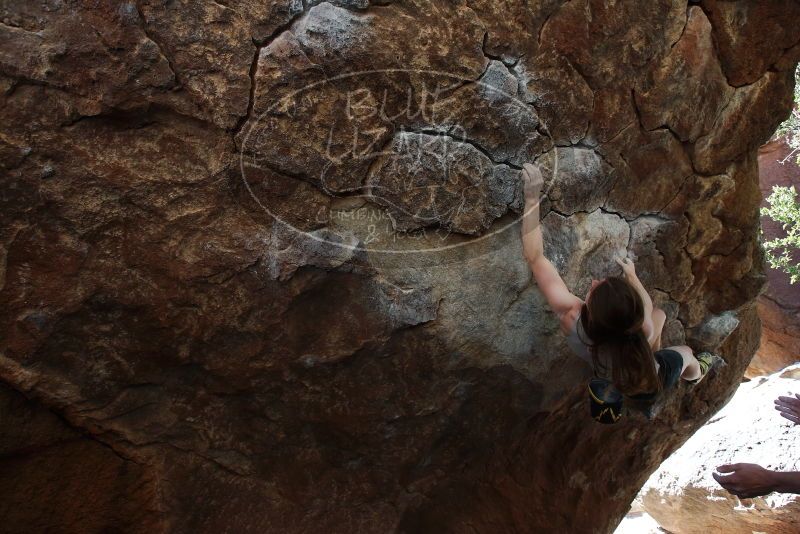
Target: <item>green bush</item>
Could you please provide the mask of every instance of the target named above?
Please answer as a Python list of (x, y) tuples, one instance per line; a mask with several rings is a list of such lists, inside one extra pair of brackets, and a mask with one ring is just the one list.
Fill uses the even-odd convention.
[(795, 73), (795, 77), (794, 100), (795, 104), (788, 119), (781, 124), (775, 134), (775, 137), (785, 137), (792, 151), (783, 162), (791, 156), (795, 156), (798, 164), (800, 165), (800, 65)]
[(761, 209), (761, 214), (767, 216), (780, 224), (786, 233), (785, 237), (773, 239), (763, 244), (767, 261), (771, 267), (782, 270), (790, 275), (790, 282), (793, 284), (800, 280), (800, 264), (793, 261), (793, 254), (800, 254), (800, 203), (796, 198), (796, 192), (794, 186), (790, 187), (774, 186), (771, 195), (766, 199), (769, 206)]
[[(785, 272), (789, 274), (792, 285), (800, 280), (800, 263), (793, 261), (800, 252), (800, 203), (796, 199), (796, 192), (794, 186), (790, 187), (774, 186), (770, 195), (766, 200), (769, 206), (761, 209), (761, 214), (780, 224), (786, 233), (785, 237), (774, 239), (763, 243), (766, 259), (771, 267)], [(794, 100), (795, 104), (789, 117), (776, 131), (775, 137), (785, 137), (792, 151), (781, 163), (785, 163), (790, 157), (794, 156), (800, 166), (800, 65), (795, 74)]]

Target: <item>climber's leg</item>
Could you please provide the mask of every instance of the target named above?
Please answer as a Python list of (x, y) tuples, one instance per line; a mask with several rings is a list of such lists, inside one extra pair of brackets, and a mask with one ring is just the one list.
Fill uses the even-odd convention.
[(654, 352), (660, 350), (661, 346), (661, 336), (666, 320), (666, 314), (661, 308), (654, 308), (652, 313), (653, 333), (651, 344), (652, 349)]
[(664, 350), (673, 350), (682, 356), (682, 368), (680, 377), (688, 381), (696, 380), (701, 377), (701, 367), (691, 348), (685, 345), (674, 346)]
[(691, 348), (685, 345), (670, 347), (663, 351), (673, 351), (681, 355), (683, 359), (683, 368), (681, 374), (681, 378), (691, 383), (696, 384), (707, 374), (710, 369), (718, 365), (725, 365), (724, 360), (718, 355), (708, 352), (702, 352), (695, 356)]

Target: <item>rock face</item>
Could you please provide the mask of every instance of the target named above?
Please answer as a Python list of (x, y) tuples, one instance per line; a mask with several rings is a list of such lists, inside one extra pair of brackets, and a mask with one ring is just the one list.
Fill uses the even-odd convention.
[(160, 526), (156, 516), (158, 484), (151, 469), (119, 456), (112, 449), (82, 435), (50, 411), (24, 398), (21, 394), (3, 385), (0, 389), (4, 431), (0, 441), (0, 491), (3, 495), (0, 510), (6, 532), (34, 532), (123, 532), (155, 529)]
[[(0, 379), (28, 400), (3, 405), (1, 413), (21, 427), (19, 440), (2, 459), (15, 481), (0, 497), (21, 509), (3, 529), (18, 533), (39, 529), (36, 517), (75, 529), (120, 528), (133, 532), (607, 532), (618, 522), (649, 473), (730, 397), (759, 342), (755, 300), (764, 279), (757, 238), (759, 196), (756, 151), (790, 110), (800, 24), (793, 1), (724, 2), (552, 0), (544, 2), (311, 0), (33, 2), (10, 0), (0, 5), (0, 148), (3, 182), (0, 215)], [(618, 273), (612, 257), (627, 252), (636, 257), (641, 278), (668, 315), (664, 341), (715, 342), (729, 364), (694, 390), (681, 385), (653, 422), (633, 417), (611, 428), (591, 423), (584, 394), (590, 370), (570, 353), (523, 260), (519, 238), (520, 166), (533, 159), (544, 167), (548, 194), (542, 209), (548, 251), (572, 289), (582, 296), (593, 278)], [(38, 439), (21, 409), (54, 413), (61, 419), (48, 438), (47, 458), (29, 463), (15, 452)], [(104, 501), (82, 515), (71, 514), (68, 498), (38, 491), (55, 471)], [(31, 488), (25, 501), (11, 499), (16, 487)]]
[(642, 508), (665, 529), (676, 534), (706, 532), (787, 534), (800, 531), (800, 497), (790, 494), (772, 494), (762, 497), (740, 500), (720, 487), (710, 475), (718, 465), (734, 463), (755, 463), (776, 471), (800, 471), (800, 463), (795, 452), (800, 441), (800, 428), (781, 417), (774, 409), (774, 398), (800, 391), (800, 365), (795, 365), (778, 374), (757, 378), (740, 386), (730, 403), (694, 435), (653, 474), (642, 489), (639, 498)]
[[(747, 371), (747, 376), (757, 376), (776, 372), (800, 359), (800, 285), (796, 284), (792, 285), (787, 274), (767, 267), (767, 288), (758, 300), (758, 313), (763, 325), (761, 344)], [(796, 163), (795, 157), (790, 155), (791, 150), (783, 140), (774, 140), (759, 149), (759, 175), (762, 194), (766, 199), (774, 185), (800, 187), (800, 168)], [(767, 217), (763, 217), (761, 222), (765, 240), (784, 235), (779, 225)]]

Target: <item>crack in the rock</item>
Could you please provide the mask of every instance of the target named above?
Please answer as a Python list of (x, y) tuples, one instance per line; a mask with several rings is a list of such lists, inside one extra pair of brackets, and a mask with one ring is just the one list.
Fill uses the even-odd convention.
[(629, 224), (633, 221), (641, 217), (641, 215), (629, 218), (622, 214), (618, 212), (608, 208), (601, 206), (597, 208), (604, 213), (608, 214), (615, 215), (624, 221)]
[(241, 117), (233, 129), (233, 135), (234, 141), (250, 118), (251, 118), (255, 103), (256, 83), (256, 76), (262, 47), (256, 44), (254, 39), (253, 43), (256, 47), (256, 49), (252, 63), (249, 71), (250, 85), (249, 97), (247, 109), (245, 115)]
[[(115, 441), (124, 443), (129, 448), (133, 450), (164, 446), (185, 454), (196, 456), (223, 470), (229, 474), (239, 477), (244, 477), (248, 475), (247, 473), (242, 473), (233, 469), (214, 458), (205, 455), (195, 450), (181, 447), (173, 443), (166, 441), (161, 441), (155, 440), (142, 443), (136, 443), (116, 432), (105, 432), (112, 434)], [(233, 451), (240, 454), (242, 454), (238, 451)]]
[(280, 25), (273, 30), (270, 35), (263, 39), (259, 40), (251, 37), (253, 44), (256, 48), (249, 72), (250, 86), (248, 105), (245, 115), (241, 117), (233, 129), (234, 140), (251, 118), (255, 103), (256, 83), (258, 64), (262, 49), (267, 47), (282, 34), (286, 31), (290, 31), (291, 27), (302, 17), (308, 13), (309, 7), (307, 0), (303, 0), (302, 5), (302, 9), (290, 17), (285, 23)]
[(499, 61), (507, 67), (514, 67), (518, 63), (520, 58), (518, 57), (513, 61), (508, 62), (501, 56), (497, 56), (492, 54), (487, 51), (487, 45), (489, 32), (485, 30), (482, 43), (482, 54), (487, 58), (493, 60)]
[(22, 74), (17, 74), (13, 75), (9, 75), (9, 79), (13, 82), (11, 86), (4, 96), (8, 98), (12, 97), (16, 92), (18, 88), (27, 86), (34, 87), (40, 87), (56, 91), (81, 99), (85, 99), (85, 96), (75, 93), (70, 92), (66, 87), (59, 86), (44, 80), (39, 80), (32, 78), (30, 78)]
[(683, 180), (677, 191), (673, 197), (663, 205), (663, 207), (659, 209), (657, 213), (660, 214), (673, 202), (674, 202), (683, 191), (683, 189), (688, 181), (694, 174), (688, 174)]
[[(498, 61), (505, 66), (508, 73), (516, 80), (517, 90), (516, 98), (522, 102), (532, 107), (536, 116), (537, 122), (535, 129), (542, 137), (547, 137), (555, 144), (547, 126), (542, 120), (542, 115), (536, 105), (533, 101), (528, 102), (525, 97), (528, 93), (522, 74), (518, 70), (523, 54), (518, 57), (512, 62), (508, 62), (501, 57), (490, 54), (486, 49), (489, 32), (485, 31), (483, 37), (481, 49), (483, 54), (487, 59)], [(482, 73), (474, 82), (478, 82), (483, 78), (491, 65), (491, 60)]]
[(775, 66), (783, 57), (786, 52), (796, 46), (800, 45), (800, 40), (788, 47), (782, 49), (781, 53), (776, 61), (766, 67), (763, 73), (755, 80), (749, 83), (744, 83), (737, 85), (731, 83), (728, 74), (723, 67), (720, 58), (720, 47), (717, 40), (717, 29), (712, 18), (702, 3), (692, 4), (697, 5), (702, 10), (712, 29), (711, 34), (715, 52), (715, 56), (720, 65), (720, 69), (728, 86), (736, 90), (753, 85), (761, 81), (768, 71), (778, 72)]
[[(232, 129), (234, 138), (239, 134), (251, 118), (255, 103), (256, 81), (259, 59), (262, 50), (270, 45), (281, 35), (287, 31), (294, 34), (293, 30), (301, 20), (309, 14), (313, 8), (325, 3), (336, 6), (328, 0), (317, 2), (310, 0), (302, 0), (302, 8), (291, 16), (288, 20), (274, 29), (267, 37), (260, 39), (251, 38), (253, 43), (256, 48), (249, 72), (250, 84), (250, 92), (246, 114), (240, 118)], [(370, 2), (368, 8), (360, 9), (351, 9), (347, 6), (337, 6), (358, 13), (364, 13), (370, 8), (384, 8), (393, 6), (391, 0), (384, 2)], [(322, 65), (318, 65), (327, 81), (328, 75)]]
[[(124, 461), (128, 461), (146, 468), (151, 466), (142, 459), (128, 454), (123, 450), (119, 450), (113, 445), (103, 440), (86, 425), (81, 424), (81, 421), (94, 421), (93, 419), (69, 413), (69, 406), (64, 406), (54, 399), (46, 399), (47, 394), (37, 388), (38, 381), (29, 385), (27, 392), (3, 375), (2, 381), (9, 388), (21, 394), (31, 401), (47, 409), (67, 427), (75, 431), (78, 435), (95, 443), (109, 450), (115, 456)], [(0, 359), (13, 360), (0, 352)], [(30, 392), (35, 392), (34, 398), (30, 397)], [(14, 364), (18, 365), (14, 360)]]
[(156, 40), (150, 33), (147, 27), (147, 21), (137, 1), (135, 5), (136, 10), (141, 21), (141, 25), (140, 26), (147, 39), (154, 43), (158, 49), (161, 56), (165, 59), (174, 78), (176, 85), (171, 88), (173, 89), (178, 89), (182, 87), (182, 83), (173, 63), (169, 56), (165, 52), (159, 41)]
[(480, 152), (490, 160), (494, 166), (501, 165), (505, 165), (516, 170), (522, 170), (522, 167), (514, 164), (506, 160), (502, 161), (497, 161), (489, 151), (489, 150), (481, 146), (477, 141), (464, 137), (458, 137), (452, 133), (454, 126), (450, 126), (445, 130), (441, 130), (434, 128), (401, 128), (399, 132), (413, 133), (437, 136), (445, 136), (458, 143), (468, 144)]
[(292, 26), (302, 17), (308, 14), (310, 8), (315, 6), (309, 4), (308, 0), (303, 0), (301, 9), (290, 17), (287, 21), (279, 25), (265, 38), (257, 40), (253, 38), (253, 41), (256, 46), (260, 48), (268, 46), (279, 36), (285, 31), (291, 31)]
[[(260, 39), (251, 38), (253, 43), (256, 48), (249, 72), (250, 84), (250, 88), (247, 111), (239, 120), (233, 129), (233, 134), (234, 138), (238, 135), (251, 118), (255, 103), (256, 82), (257, 72), (261, 51), (272, 44), (279, 36), (288, 30), (291, 34), (293, 29), (301, 19), (308, 15), (312, 8), (325, 3), (333, 4), (326, 0), (321, 2), (313, 3), (308, 0), (302, 0), (302, 8), (298, 11), (290, 16), (288, 20), (274, 29), (267, 37)], [(384, 7), (392, 4), (373, 4), (377, 7)], [(323, 68), (322, 71), (326, 79), (329, 78)], [(358, 10), (360, 13), (364, 10)]]
[(105, 112), (102, 112), (96, 115), (79, 115), (59, 125), (63, 128), (70, 128), (79, 123), (97, 120), (114, 120), (134, 115), (140, 119), (140, 122), (130, 125), (125, 129), (130, 130), (142, 129), (155, 124), (161, 124), (156, 117), (161, 114), (174, 116), (186, 121), (214, 128), (220, 128), (209, 119), (192, 115), (188, 115), (170, 106), (150, 102), (145, 110), (139, 110), (134, 112), (114, 107)]
[[(280, 35), (285, 31), (291, 31), (303, 17), (307, 16), (311, 8), (324, 3), (331, 3), (326, 0), (322, 2), (312, 4), (304, 0), (302, 10), (297, 13), (288, 21), (273, 31), (269, 37), (259, 41), (252, 39), (256, 49), (249, 73), (250, 83), (250, 93), (247, 112), (233, 129), (234, 140), (251, 118), (255, 104), (256, 80), (260, 55), (263, 48), (267, 47)], [(402, 131), (432, 135), (445, 135), (459, 142), (468, 144), (483, 154), (495, 165), (505, 165), (516, 170), (521, 170), (521, 166), (511, 163), (508, 159), (500, 161), (494, 158), (490, 151), (482, 146), (477, 141), (466, 138), (458, 138), (452, 134), (453, 125), (445, 129), (408, 129), (404, 127)], [(488, 37), (488, 32), (484, 32), (481, 49), (484, 56), (490, 60), (480, 75), (474, 80), (464, 80), (460, 86), (454, 88), (453, 91), (457, 91), (469, 85), (479, 82), (485, 75), (491, 64), (491, 60), (498, 60), (517, 81), (518, 91), (518, 97), (523, 97), (520, 93), (522, 82), (521, 78), (514, 68), (517, 64), (518, 60), (510, 64), (505, 62), (502, 58), (491, 55), (486, 50), (486, 44)], [(280, 174), (303, 180), (316, 186), (317, 185), (302, 174), (295, 174), (276, 169), (269, 161), (258, 162), (271, 170)], [(534, 104), (530, 103), (537, 115), (536, 131), (544, 137), (552, 138), (541, 120), (540, 115)], [(369, 7), (390, 7), (392, 3), (371, 3)], [(365, 180), (371, 171), (374, 161), (366, 172)], [(398, 129), (396, 124), (392, 124), (394, 128)], [(392, 142), (392, 137), (386, 143)], [(363, 13), (365, 10), (357, 10)]]
[(636, 93), (635, 88), (631, 88), (631, 97), (634, 111), (638, 122), (641, 129), (646, 131), (647, 130), (643, 123), (641, 112), (638, 106), (636, 99)]
[[(489, 35), (487, 30), (484, 34), (482, 46), (482, 52), (485, 57), (491, 60), (497, 61), (504, 65), (507, 71), (516, 81), (517, 99), (533, 108), (537, 121), (535, 128), (537, 132), (543, 137), (547, 137), (555, 144), (547, 126), (542, 120), (542, 115), (536, 105), (533, 101), (528, 102), (525, 98), (528, 92), (521, 73), (517, 70), (520, 61), (523, 55), (519, 56), (514, 62), (506, 62), (502, 57), (494, 56), (486, 51), (486, 43)], [(491, 65), (490, 61), (482, 73), (474, 82), (479, 82), (484, 77)]]
[[(691, 152), (687, 150), (687, 146), (693, 147), (702, 139), (708, 135), (699, 137), (694, 142), (681, 140), (680, 136), (669, 126), (665, 124), (651, 129), (646, 128), (643, 124), (640, 110), (636, 101), (636, 94), (635, 89), (631, 89), (634, 110), (637, 118), (640, 129), (644, 132), (654, 132), (660, 130), (667, 131), (681, 146), (694, 174), (699, 176), (708, 177), (715, 176), (720, 173), (703, 173), (696, 168), (695, 162)], [(732, 97), (726, 104), (718, 116), (718, 118), (727, 107)], [(716, 122), (710, 130), (715, 131)]]
[(552, 17), (560, 11), (566, 4), (570, 3), (571, 0), (567, 0), (556, 7), (549, 13), (546, 15), (545, 19), (539, 29), (537, 37), (537, 47), (541, 47), (541, 41), (543, 32), (545, 27)]
[(543, 121), (542, 114), (536, 105), (534, 99), (527, 101), (526, 97), (529, 93), (526, 85), (523, 79), (523, 74), (518, 71), (520, 64), (518, 62), (511, 66), (505, 65), (508, 71), (517, 81), (517, 98), (533, 108), (537, 120), (536, 129), (537, 133), (543, 137), (549, 138), (555, 147), (555, 142), (549, 130), (549, 128)]
[(565, 212), (551, 206), (550, 210), (565, 218), (569, 218), (577, 214), (582, 214), (589, 215), (594, 212), (599, 211), (606, 214), (613, 215), (626, 222), (630, 227), (630, 223), (642, 216), (642, 215), (631, 218), (627, 218), (623, 215), (616, 211), (600, 206), (594, 209), (588, 210), (589, 209), (578, 210), (574, 210), (570, 212)]
[[(658, 214), (652, 214), (648, 215), (644, 215), (637, 218), (636, 220), (642, 220), (653, 219), (658, 223), (654, 230), (657, 237), (661, 233), (659, 227), (663, 224), (673, 223), (673, 220), (662, 216)], [(660, 259), (661, 263), (666, 265), (666, 259), (663, 253), (658, 246), (658, 243), (654, 240), (652, 241), (653, 249)], [(654, 285), (652, 288), (666, 294), (669, 298), (671, 300), (677, 304), (681, 302), (674, 298), (670, 290)], [(633, 239), (633, 228), (631, 228), (631, 242)], [(633, 247), (629, 246), (629, 250)]]
[[(767, 67), (767, 71), (777, 72), (781, 72), (781, 70), (776, 68), (777, 63), (783, 59), (787, 52), (796, 47), (800, 45), (800, 38), (798, 41), (791, 45), (783, 49), (782, 50), (780, 55), (777, 60)], [(782, 69), (785, 70), (787, 69)]]
[(40, 39), (42, 39), (42, 35), (41, 35), (40, 31), (36, 31), (30, 30), (21, 26), (15, 25), (6, 21), (0, 20), (0, 26), (3, 26), (9, 28), (13, 31), (19, 31), (30, 34), (34, 35)]
[(197, 276), (193, 280), (207, 283), (215, 285), (224, 285), (232, 279), (251, 270), (257, 270), (259, 265), (262, 261), (262, 257), (257, 257), (255, 260), (236, 267), (216, 272), (209, 275)]
[(702, 140), (709, 136), (716, 130), (717, 124), (721, 119), (723, 117), (724, 113), (733, 101), (735, 99), (738, 88), (734, 88), (734, 90), (731, 94), (715, 117), (711, 127), (708, 132), (694, 140), (694, 144), (696, 144)]
[(584, 71), (582, 67), (577, 64), (578, 63), (573, 62), (571, 58), (565, 55), (561, 55), (565, 60), (582, 79), (587, 86), (592, 91), (593, 95), (596, 91), (595, 87), (590, 83), (590, 79)]
[(110, 400), (109, 400), (97, 406), (93, 406), (82, 408), (75, 408), (74, 410), (75, 414), (82, 416), (89, 417), (87, 414), (95, 412), (101, 412), (119, 400), (122, 395), (127, 393), (131, 390), (162, 387), (162, 385), (154, 382), (141, 382), (123, 386)]
[(598, 148), (601, 148), (611, 143), (621, 136), (625, 131), (636, 123), (636, 120), (634, 120), (624, 126), (613, 136), (607, 140), (598, 145)]
[(227, 9), (234, 12), (234, 13), (238, 13), (235, 9), (225, 3), (225, 0), (210, 0), (212, 3), (217, 5), (224, 9)]
[(684, 21), (684, 25), (678, 38), (671, 44), (669, 48), (670, 52), (664, 55), (664, 57), (668, 56), (671, 52), (678, 42), (680, 42), (684, 35), (688, 26), (689, 18), (689, 12), (691, 8), (688, 4), (687, 6), (686, 13), (686, 20)]

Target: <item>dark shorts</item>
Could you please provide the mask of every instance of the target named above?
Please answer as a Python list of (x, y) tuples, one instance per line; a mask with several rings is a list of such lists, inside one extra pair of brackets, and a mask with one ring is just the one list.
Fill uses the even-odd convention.
[(668, 349), (662, 349), (654, 353), (654, 356), (659, 365), (659, 370), (658, 372), (664, 391), (675, 387), (679, 380), (683, 369), (683, 358), (681, 354), (674, 350)]
[[(676, 386), (682, 373), (683, 365), (683, 357), (677, 351), (669, 349), (663, 349), (654, 353), (654, 356), (659, 365), (658, 374), (662, 384), (662, 391), (668, 390)], [(650, 403), (656, 399), (658, 393), (642, 394), (629, 397), (630, 400), (636, 402)]]
[[(607, 379), (596, 378), (590, 381), (589, 387), (591, 416), (597, 421), (603, 423), (616, 423), (623, 414), (623, 397)], [(680, 379), (683, 367), (683, 357), (677, 351), (669, 349), (662, 349), (653, 354), (659, 366), (658, 374), (662, 385), (662, 391), (666, 391), (675, 387)], [(648, 418), (652, 418), (654, 405), (658, 398), (658, 393), (651, 393), (625, 397), (624, 404), (626, 408), (636, 410), (645, 414)]]

